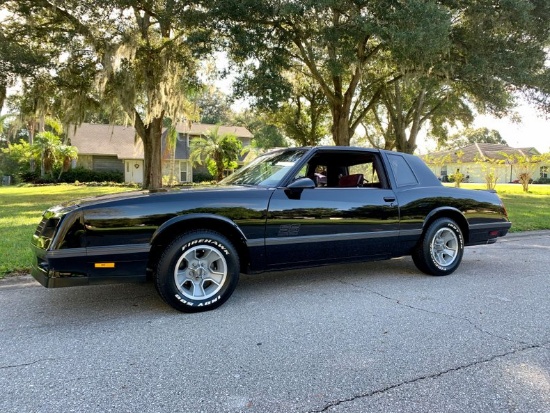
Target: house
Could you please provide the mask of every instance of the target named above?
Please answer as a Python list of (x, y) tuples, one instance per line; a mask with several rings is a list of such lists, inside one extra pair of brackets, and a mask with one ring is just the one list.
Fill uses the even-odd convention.
[[(201, 172), (207, 168), (199, 166), (194, 169), (189, 160), (190, 156), (190, 143), (193, 138), (204, 136), (208, 131), (212, 131), (217, 127), (219, 135), (231, 134), (237, 137), (241, 142), (243, 148), (250, 146), (253, 136), (245, 127), (194, 123), (189, 124), (184, 122), (176, 126), (176, 130), (178, 134), (178, 141), (176, 145), (175, 151), (166, 150), (165, 139), (163, 139), (163, 159), (164, 157), (162, 176), (168, 176), (173, 175), (179, 177), (180, 182), (192, 182), (193, 172)], [(238, 163), (243, 164), (243, 157), (241, 156)], [(162, 137), (167, 135), (165, 130)]]
[[(144, 154), (142, 140), (137, 136), (134, 127), (114, 125), (84, 123), (76, 128), (70, 126), (68, 134), (70, 144), (78, 148), (78, 159), (74, 165), (97, 171), (119, 171), (124, 173), (125, 182), (143, 183)], [(163, 132), (162, 153), (162, 176), (174, 175), (179, 182), (191, 182), (193, 178), (193, 168), (189, 160), (191, 140), (202, 135), (208, 131), (214, 129), (217, 125), (199, 124), (182, 124), (177, 127), (178, 137), (174, 151), (166, 148), (166, 131)], [(243, 147), (250, 145), (253, 135), (244, 127), (223, 126), (219, 126), (218, 133), (222, 134), (231, 133), (241, 140)]]
[[(484, 184), (488, 169), (496, 175), (497, 183), (512, 182), (516, 180), (520, 168), (510, 161), (510, 157), (519, 156), (529, 157), (540, 154), (534, 147), (522, 148), (514, 148), (500, 144), (475, 143), (459, 149), (440, 151), (431, 153), (422, 157), (435, 174), (444, 181), (457, 172), (463, 174), (465, 181)], [(532, 179), (548, 178), (550, 170), (549, 162), (539, 162), (532, 165)]]
[(74, 166), (78, 166), (97, 171), (119, 171), (124, 173), (125, 182), (143, 183), (143, 172), (144, 158), (142, 141), (137, 136), (133, 127), (113, 125), (83, 123), (75, 129), (73, 126), (69, 127), (68, 136), (70, 144), (78, 148), (78, 158)]

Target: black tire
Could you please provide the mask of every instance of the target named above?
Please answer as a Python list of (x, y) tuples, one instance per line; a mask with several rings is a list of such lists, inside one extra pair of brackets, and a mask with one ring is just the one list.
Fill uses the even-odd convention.
[(459, 226), (452, 219), (446, 218), (439, 218), (430, 224), (418, 244), (413, 251), (412, 256), (414, 263), (419, 270), (429, 275), (442, 276), (448, 275), (454, 272), (459, 266), (463, 256), (464, 248), (464, 242), (462, 233)]
[(212, 310), (223, 304), (232, 294), (238, 282), (240, 270), (239, 257), (232, 243), (225, 237), (217, 232), (204, 230), (189, 232), (177, 238), (165, 249), (158, 263), (155, 275), (155, 284), (158, 292), (165, 302), (180, 311), (189, 313)]

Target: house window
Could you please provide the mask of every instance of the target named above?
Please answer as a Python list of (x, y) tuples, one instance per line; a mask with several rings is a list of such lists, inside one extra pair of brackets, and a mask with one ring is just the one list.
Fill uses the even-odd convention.
[(186, 133), (178, 133), (178, 141), (183, 142), (184, 142), (185, 146), (188, 147), (190, 146), (189, 135)]
[(541, 166), (540, 169), (540, 178), (548, 178), (549, 167), (547, 166)]
[(441, 167), (441, 172), (439, 178), (442, 182), (448, 182), (448, 172), (447, 167), (446, 165)]
[(186, 161), (181, 161), (180, 164), (180, 182), (189, 182), (188, 167), (188, 162)]

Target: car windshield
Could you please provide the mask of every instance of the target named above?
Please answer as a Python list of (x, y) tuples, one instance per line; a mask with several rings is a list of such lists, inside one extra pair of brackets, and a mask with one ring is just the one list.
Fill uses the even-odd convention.
[(220, 184), (231, 185), (275, 186), (277, 186), (285, 175), (304, 154), (306, 150), (300, 149), (267, 154), (259, 157), (249, 164), (220, 182)]

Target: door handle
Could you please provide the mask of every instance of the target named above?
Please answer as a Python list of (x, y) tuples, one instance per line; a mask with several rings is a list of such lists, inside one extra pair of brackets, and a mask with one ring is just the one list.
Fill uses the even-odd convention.
[(394, 197), (385, 197), (383, 198), (385, 202), (389, 202), (391, 203), (395, 202), (396, 198)]

